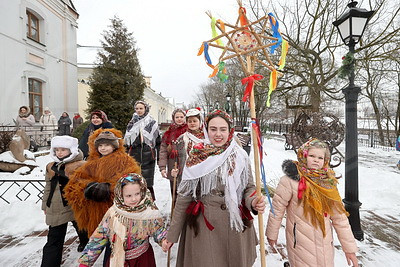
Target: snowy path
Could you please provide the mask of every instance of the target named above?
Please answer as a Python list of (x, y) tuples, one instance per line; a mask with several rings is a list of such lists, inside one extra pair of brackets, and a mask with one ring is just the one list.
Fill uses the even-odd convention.
[[(379, 266), (392, 267), (399, 266), (400, 258), (399, 238), (400, 234), (400, 171), (396, 169), (395, 165), (400, 157), (400, 153), (393, 151), (388, 152), (378, 149), (359, 147), (359, 197), (362, 204), (360, 211), (363, 229), (365, 233), (365, 240), (358, 243), (360, 250), (358, 257), (362, 266), (366, 267)], [(48, 228), (44, 223), (44, 216), (39, 204), (29, 201), (21, 202), (16, 200), (9, 204), (0, 201), (0, 266), (40, 266), (42, 248), (46, 241), (46, 236), (26, 236), (35, 231), (43, 231)], [(282, 173), (280, 166), (284, 159), (295, 159), (294, 151), (285, 151), (283, 147), (284, 141), (280, 138), (274, 138), (265, 141), (265, 150), (267, 155), (264, 159), (267, 178), (270, 185), (276, 185)], [(167, 217), (170, 212), (170, 203), (169, 182), (156, 171), (155, 184), (155, 190), (157, 199), (156, 203), (163, 214)], [(63, 266), (77, 266), (76, 262), (79, 254), (76, 250), (77, 246), (75, 230), (70, 226), (67, 233)], [(281, 254), (286, 255), (284, 230), (282, 226), (278, 242), (278, 249), (282, 254), (275, 253), (266, 245), (267, 255), (267, 266), (283, 266)], [(347, 266), (343, 253), (337, 240), (334, 244), (336, 249), (335, 266), (340, 267)], [(153, 244), (158, 266), (166, 266), (167, 254), (162, 252), (158, 246)], [(38, 159), (42, 169), (50, 157), (46, 156)], [(339, 188), (342, 198), (344, 195), (344, 178), (340, 180)], [(172, 267), (175, 263), (177, 245), (174, 245), (172, 253)], [(344, 163), (335, 170), (339, 174), (344, 174)], [(258, 258), (253, 266), (260, 266), (260, 258)], [(0, 177), (11, 176), (5, 173), (0, 173)], [(95, 266), (102, 266), (100, 258)], [(267, 219), (267, 214), (263, 217), (265, 226)], [(35, 177), (30, 178), (36, 178), (40, 171), (35, 171)], [(344, 151), (342, 145), (339, 150)], [(259, 255), (259, 247), (256, 251)], [(253, 221), (257, 224), (257, 220)]]

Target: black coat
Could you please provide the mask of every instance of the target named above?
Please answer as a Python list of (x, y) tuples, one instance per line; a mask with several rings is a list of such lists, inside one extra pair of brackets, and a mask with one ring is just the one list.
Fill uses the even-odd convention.
[(91, 134), (96, 130), (100, 128), (105, 129), (109, 129), (113, 128), (113, 124), (112, 126), (111, 122), (105, 122), (100, 125), (93, 125), (91, 122), (89, 125), (85, 130), (80, 140), (79, 145), (79, 149), (83, 152), (84, 158), (85, 159), (88, 157), (89, 153), (88, 139)]
[(152, 187), (154, 183), (154, 173), (156, 161), (158, 158), (161, 141), (161, 137), (159, 135), (156, 140), (156, 145), (154, 149), (145, 143), (141, 143), (141, 137), (139, 134), (135, 140), (133, 144), (129, 148), (129, 154), (140, 164), (142, 176), (146, 179), (147, 185), (148, 187)]
[(59, 135), (70, 135), (70, 126), (72, 123), (69, 117), (70, 116), (64, 117), (62, 115), (58, 121), (59, 133)]

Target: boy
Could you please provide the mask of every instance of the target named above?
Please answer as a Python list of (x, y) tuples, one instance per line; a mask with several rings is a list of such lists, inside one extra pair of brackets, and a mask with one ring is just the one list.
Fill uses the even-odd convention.
[(62, 258), (63, 245), (67, 229), (68, 222), (71, 221), (78, 233), (80, 244), (77, 251), (82, 251), (88, 241), (88, 237), (85, 233), (79, 232), (71, 209), (63, 195), (62, 191), (69, 181), (69, 177), (71, 173), (84, 164), (82, 152), (78, 148), (78, 139), (68, 136), (57, 136), (51, 139), (51, 144), (50, 155), (54, 162), (49, 163), (46, 168), (46, 184), (43, 197), (42, 208), (46, 216), (46, 222), (49, 226), (47, 241), (43, 249), (43, 254), (41, 266), (60, 266)]

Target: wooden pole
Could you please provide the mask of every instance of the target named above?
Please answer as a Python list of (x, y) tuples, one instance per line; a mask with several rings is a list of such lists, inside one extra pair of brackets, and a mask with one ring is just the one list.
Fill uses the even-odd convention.
[[(173, 184), (173, 191), (171, 207), (171, 214), (170, 216), (172, 222), (172, 220), (173, 214), (175, 202), (176, 194), (176, 181), (177, 177), (176, 175), (172, 177), (174, 177)], [(167, 261), (167, 266), (170, 267), (170, 265), (171, 249), (168, 250)], [(175, 162), (174, 167), (175, 170), (177, 167), (177, 162)]]
[[(253, 150), (254, 154), (255, 171), (256, 181), (256, 194), (259, 198), (262, 194), (261, 195), (260, 163), (257, 134), (256, 130), (252, 127)], [(259, 234), (260, 248), (261, 266), (264, 267), (266, 266), (265, 249), (264, 235), (263, 218), (263, 214), (259, 213), (258, 214)], [(254, 91), (254, 84), (250, 96), (250, 108), (251, 120), (256, 118), (255, 106)], [(252, 64), (252, 60), (250, 56), (247, 56), (247, 72), (254, 74), (254, 64)]]

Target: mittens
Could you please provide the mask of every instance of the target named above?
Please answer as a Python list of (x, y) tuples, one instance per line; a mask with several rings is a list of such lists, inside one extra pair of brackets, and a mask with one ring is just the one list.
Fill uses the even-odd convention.
[(91, 182), (86, 187), (84, 191), (84, 196), (85, 194), (86, 199), (92, 200), (98, 202), (104, 202), (109, 201), (111, 194), (110, 189), (110, 185), (109, 183), (105, 183)]

